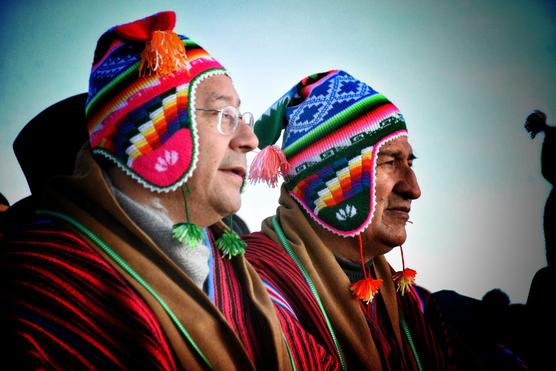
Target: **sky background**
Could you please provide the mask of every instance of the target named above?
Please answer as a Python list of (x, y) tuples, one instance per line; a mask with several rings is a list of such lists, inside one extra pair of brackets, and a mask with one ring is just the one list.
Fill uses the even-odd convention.
[[(29, 189), (12, 150), (12, 143), (23, 126), (43, 109), (67, 97), (86, 91), (93, 53), (98, 37), (108, 28), (164, 10), (177, 11), (176, 31), (197, 41), (229, 69), (242, 100), (242, 108), (259, 116), (281, 95), (308, 74), (342, 68), (385, 95), (399, 107), (407, 121), (411, 142), (417, 157), (415, 168), (422, 190), (422, 197), (414, 203), (404, 251), (406, 264), (418, 271), (417, 282), (432, 291), (448, 289), (479, 299), (492, 288), (502, 288), (515, 303), (525, 303), (533, 273), (546, 264), (542, 220), (544, 204), (551, 186), (540, 174), (540, 152), (543, 134), (532, 141), (523, 128), (524, 119), (534, 108), (547, 112), (550, 123), (556, 124), (556, 6), (549, 1), (345, 1), (255, 0), (233, 1), (87, 1), (77, 0), (65, 1), (2, 1), (0, 16), (0, 118), (0, 191), (13, 203), (29, 194)], [(239, 214), (252, 230), (258, 230), (262, 219), (275, 213), (279, 189), (248, 185)], [(402, 266), (398, 248), (387, 255), (394, 268)]]

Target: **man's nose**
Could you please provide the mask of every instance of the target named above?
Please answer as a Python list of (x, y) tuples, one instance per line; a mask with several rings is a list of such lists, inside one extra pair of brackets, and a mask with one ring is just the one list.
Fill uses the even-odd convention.
[(419, 185), (417, 179), (416, 175), (412, 168), (408, 166), (400, 173), (400, 178), (395, 187), (395, 192), (403, 196), (408, 199), (418, 199), (421, 195), (421, 190)]
[(257, 137), (254, 133), (253, 129), (248, 125), (241, 121), (240, 121), (236, 130), (234, 133), (234, 136), (231, 143), (232, 148), (237, 149), (245, 153), (249, 152), (253, 150), (258, 146), (259, 142)]

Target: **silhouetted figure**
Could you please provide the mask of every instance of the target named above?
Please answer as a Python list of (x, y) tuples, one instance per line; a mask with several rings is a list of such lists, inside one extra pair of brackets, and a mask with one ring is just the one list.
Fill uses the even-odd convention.
[(556, 272), (554, 266), (544, 267), (537, 271), (532, 281), (526, 305), (528, 320), (529, 333), (527, 337), (530, 341), (528, 355), (529, 362), (532, 370), (544, 370), (544, 367), (554, 362), (553, 353), (556, 348), (556, 341), (554, 335), (556, 332), (556, 323), (554, 318), (555, 298), (554, 300), (556, 277)]
[(481, 303), (481, 314), (479, 323), (483, 329), (483, 335), (481, 339), (485, 368), (489, 370), (516, 370), (527, 369), (525, 362), (526, 352), (523, 343), (523, 335), (526, 327), (525, 322), (526, 318), (523, 312), (524, 304), (511, 304), (510, 297), (498, 287), (487, 292), (483, 297)]
[(533, 138), (543, 130), (545, 134), (541, 155), (541, 168), (542, 174), (553, 186), (545, 204), (543, 223), (545, 238), (547, 266), (537, 271), (532, 281), (526, 305), (528, 319), (529, 337), (530, 341), (528, 355), (532, 370), (545, 370), (546, 365), (553, 364), (553, 354), (556, 344), (554, 336), (556, 332), (556, 325), (554, 317), (556, 270), (555, 260), (556, 256), (556, 195), (554, 187), (556, 183), (556, 127), (547, 125), (547, 115), (538, 110), (536, 110), (526, 118), (525, 128)]
[(458, 346), (465, 351), (465, 359), (459, 362), (465, 370), (528, 370), (527, 350), (526, 346), (529, 339), (525, 336), (526, 322), (525, 306), (521, 304), (512, 304), (508, 295), (498, 288), (486, 292), (481, 301), (450, 290), (444, 290), (438, 291), (433, 294), (439, 305), (450, 328), (462, 343)]
[(525, 125), (525, 129), (529, 132), (532, 139), (540, 132), (544, 131), (545, 135), (541, 155), (541, 171), (546, 180), (551, 183), (553, 187), (547, 199), (544, 211), (543, 223), (546, 245), (546, 256), (548, 266), (554, 267), (556, 255), (556, 195), (554, 187), (556, 183), (556, 127), (547, 125), (547, 116), (539, 110), (536, 110), (527, 117)]

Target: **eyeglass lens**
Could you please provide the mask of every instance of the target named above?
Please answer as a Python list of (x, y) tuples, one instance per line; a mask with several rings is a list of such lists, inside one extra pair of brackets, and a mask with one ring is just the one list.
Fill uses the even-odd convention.
[(233, 132), (237, 126), (238, 122), (238, 110), (231, 106), (225, 106), (220, 113), (220, 126), (222, 132), (228, 134)]

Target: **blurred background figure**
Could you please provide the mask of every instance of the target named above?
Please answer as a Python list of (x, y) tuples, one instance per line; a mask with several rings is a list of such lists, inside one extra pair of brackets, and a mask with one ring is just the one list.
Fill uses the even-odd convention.
[(0, 212), (2, 212), (6, 211), (9, 207), (10, 205), (8, 201), (3, 194), (0, 193)]
[(5, 222), (6, 215), (5, 211), (7, 211), (10, 206), (9, 202), (6, 198), (1, 192), (0, 194), (0, 239), (2, 238), (4, 234)]
[(61, 175), (69, 175), (73, 172), (76, 156), (80, 148), (88, 139), (85, 123), (85, 102), (87, 98), (87, 93), (82, 93), (67, 98), (46, 108), (27, 123), (17, 136), (13, 144), (13, 150), (24, 174), (32, 194), (19, 200), (12, 205), (6, 216), (6, 220), (12, 223), (32, 215), (36, 208), (47, 180), (54, 176)]

